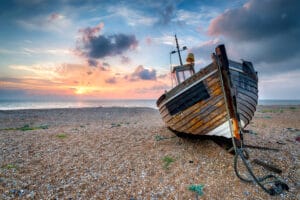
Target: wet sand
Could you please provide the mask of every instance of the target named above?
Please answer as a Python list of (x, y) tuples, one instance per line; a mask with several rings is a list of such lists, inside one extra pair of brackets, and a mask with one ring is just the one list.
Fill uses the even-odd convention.
[[(210, 140), (192, 139), (186, 139), (177, 137), (165, 127), (157, 110), (146, 108), (84, 108), (78, 109), (19, 110), (13, 111), (0, 111), (0, 191), (1, 199), (12, 199), (16, 198), (33, 199), (168, 199), (271, 199), (271, 197), (255, 185), (242, 182), (234, 173), (233, 164), (233, 155)], [(247, 128), (253, 132), (244, 135), (247, 144), (279, 149), (279, 152), (249, 149), (251, 159), (257, 158), (278, 166), (283, 171), (279, 176), (289, 184), (290, 191), (272, 199), (300, 199), (300, 144), (297, 140), (300, 136), (300, 106), (259, 106), (254, 118)], [(199, 184), (204, 186), (202, 196), (189, 190), (188, 186)], [(256, 172), (261, 173), (260, 167)]]

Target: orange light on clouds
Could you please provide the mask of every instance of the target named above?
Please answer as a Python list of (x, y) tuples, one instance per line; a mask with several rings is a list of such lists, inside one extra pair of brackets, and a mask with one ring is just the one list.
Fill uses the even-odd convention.
[[(48, 92), (50, 94), (56, 94), (62, 96), (78, 96), (95, 98), (116, 99), (120, 98), (123, 99), (133, 99), (137, 98), (142, 99), (157, 98), (164, 90), (168, 89), (168, 85), (170, 85), (170, 81), (167, 76), (161, 77), (156, 76), (156, 79), (148, 80), (144, 80), (136, 75), (138, 67), (134, 70), (123, 71), (120, 73), (115, 68), (123, 68), (119, 66), (104, 70), (96, 67), (91, 67), (84, 63), (80, 64), (71, 64), (65, 63), (54, 66), (54, 64), (48, 65), (39, 64), (41, 65), (23, 66), (11, 66), (11, 69), (17, 72), (27, 74), (26, 76), (20, 76), (11, 80), (4, 81), (0, 84), (8, 86), (6, 88), (17, 89), (24, 89), (33, 93), (42, 95)], [(149, 69), (149, 73), (153, 73), (152, 69)]]

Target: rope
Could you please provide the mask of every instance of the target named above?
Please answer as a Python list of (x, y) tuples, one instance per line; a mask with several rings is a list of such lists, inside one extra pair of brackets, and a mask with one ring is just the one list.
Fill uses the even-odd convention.
[[(263, 177), (257, 178), (254, 174), (251, 168), (249, 163), (244, 156), (243, 151), (245, 150), (242, 148), (236, 148), (235, 151), (236, 153), (234, 159), (234, 169), (236, 174), (238, 178), (245, 182), (253, 182), (259, 185), (264, 191), (273, 196), (273, 195), (277, 195), (282, 193), (285, 190), (289, 191), (289, 188), (287, 184), (280, 180), (274, 175), (270, 174)], [(239, 173), (237, 167), (237, 162), (239, 157), (242, 159), (243, 163), (247, 169), (252, 178), (253, 179), (247, 179), (242, 177)], [(266, 184), (273, 184), (271, 183), (275, 184), (270, 188), (265, 187)], [(270, 179), (273, 179), (273, 181), (267, 182), (263, 182)]]

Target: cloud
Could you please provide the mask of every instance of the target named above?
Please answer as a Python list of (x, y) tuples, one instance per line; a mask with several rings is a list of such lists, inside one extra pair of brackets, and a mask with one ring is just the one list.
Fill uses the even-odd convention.
[(300, 72), (299, 68), (298, 70), (295, 70), (283, 73), (271, 75), (263, 76), (260, 78), (259, 85), (259, 94), (261, 99), (300, 99), (300, 88), (298, 83), (299, 83)]
[(144, 26), (150, 26), (156, 23), (158, 19), (154, 16), (147, 16), (146, 13), (143, 13), (140, 11), (132, 9), (127, 6), (114, 6), (108, 8), (108, 11), (114, 13), (114, 15), (116, 15), (120, 16), (126, 20), (128, 24), (128, 25), (133, 26), (141, 25)]
[[(300, 56), (300, 47), (299, 43), (300, 33), (300, 13), (297, 11), (300, 6), (300, 1), (294, 0), (287, 2), (283, 0), (263, 1), (257, 0), (251, 0), (243, 6), (235, 9), (228, 10), (211, 21), (210, 25), (208, 29), (208, 34), (212, 36), (224, 36), (226, 40), (236, 52), (241, 52), (250, 59), (258, 63), (263, 62), (272, 63), (286, 61), (288, 62), (292, 58)], [(299, 67), (299, 63), (294, 67)]]
[(95, 59), (93, 59), (87, 58), (87, 63), (90, 67), (94, 67), (100, 69), (102, 71), (108, 71), (110, 66), (109, 64), (104, 62), (102, 63)]
[(100, 35), (100, 31), (101, 31), (104, 25), (102, 23), (94, 27), (90, 27), (83, 29), (78, 30), (82, 35), (80, 39), (77, 42), (77, 51), (82, 52), (80, 53), (88, 58), (98, 59), (103, 58), (109, 56), (114, 56), (119, 55), (128, 50), (132, 50), (136, 48), (138, 44), (137, 38), (133, 35), (129, 35), (121, 33), (106, 36), (104, 35)]
[(152, 42), (150, 43), (163, 44), (168, 45), (174, 47), (175, 43), (174, 36), (170, 35), (164, 35), (160, 37), (155, 37), (150, 40)]
[(57, 86), (59, 83), (51, 81), (52, 80), (46, 80), (39, 78), (17, 78), (5, 77), (1, 77), (0, 79), (0, 83), (5, 84), (11, 83), (26, 84), (30, 84), (37, 83), (45, 85), (52, 85)]
[(114, 84), (117, 83), (116, 77), (112, 77), (107, 79), (106, 78), (105, 82), (110, 84)]
[(166, 4), (165, 7), (162, 8), (159, 13), (158, 13), (160, 17), (158, 23), (162, 25), (165, 25), (171, 22), (172, 18), (176, 17), (175, 16), (176, 7), (174, 3), (168, 3), (170, 4)]
[(79, 33), (83, 34), (81, 39), (83, 43), (88, 43), (93, 37), (97, 37), (101, 31), (104, 27), (104, 23), (100, 23), (94, 27), (88, 27), (83, 29), (79, 29)]
[(121, 63), (123, 64), (127, 64), (131, 62), (130, 58), (126, 56), (122, 56), (121, 59)]
[(88, 62), (89, 66), (97, 67), (98, 65), (99, 64), (97, 60), (93, 59), (88, 59)]
[(197, 11), (193, 11), (182, 9), (177, 10), (176, 15), (176, 21), (180, 22), (181, 24), (192, 25), (192, 26), (195, 25), (199, 27), (200, 26), (206, 26), (208, 21), (218, 15), (218, 13), (216, 10), (216, 8), (209, 7), (202, 5), (198, 7)]
[(299, 20), (300, 14), (298, 11), (299, 5), (300, 7), (300, 2), (296, 0), (292, 0), (287, 3), (285, 0), (273, 0), (271, 1), (251, 0), (242, 7), (226, 11), (226, 12), (217, 17), (211, 22), (208, 32), (211, 35), (219, 35), (221, 34), (239, 41), (248, 40), (258, 40), (271, 37), (279, 34), (290, 33), (294, 30), (299, 28), (300, 23)]
[(156, 70), (154, 69), (146, 69), (141, 65), (140, 64), (130, 76), (126, 76), (125, 79), (129, 79), (130, 81), (145, 80), (156, 80)]
[(224, 41), (229, 58), (236, 60), (241, 58), (251, 61), (258, 72), (259, 78), (259, 92), (260, 98), (299, 98), (298, 89), (294, 86), (299, 84), (295, 75), (299, 75), (300, 58), (300, 47), (299, 43), (300, 33), (300, 13), (297, 11), (300, 6), (300, 2), (296, 0), (287, 1), (281, 0), (264, 1), (256, 0), (249, 0), (247, 3), (239, 7), (229, 9), (222, 13), (218, 16), (211, 20), (207, 33), (213, 37), (221, 38), (220, 41)]
[(103, 66), (106, 67), (110, 67), (110, 64), (106, 62), (103, 62)]
[(92, 75), (94, 73), (90, 71), (89, 72), (88, 70), (87, 75)]
[(29, 30), (34, 30), (47, 32), (47, 31), (63, 33), (66, 29), (71, 27), (71, 20), (67, 18), (63, 15), (58, 13), (52, 13), (50, 14), (42, 14), (37, 16), (29, 17), (31, 18), (20, 19), (16, 20), (19, 25)]
[(195, 46), (188, 50), (195, 54), (195, 56), (199, 56), (201, 58), (205, 59), (209, 59), (211, 55), (215, 50), (215, 47), (220, 44), (221, 44), (221, 40), (218, 38), (217, 38), (203, 42), (198, 45)]
[(52, 13), (48, 18), (49, 21), (54, 21), (64, 19), (64, 16), (58, 13)]

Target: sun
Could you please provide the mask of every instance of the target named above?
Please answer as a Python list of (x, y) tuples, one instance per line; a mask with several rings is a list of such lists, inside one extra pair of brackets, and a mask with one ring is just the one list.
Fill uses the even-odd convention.
[(88, 92), (87, 89), (88, 88), (83, 87), (79, 87), (77, 88), (76, 89), (75, 94), (80, 95), (84, 94)]

